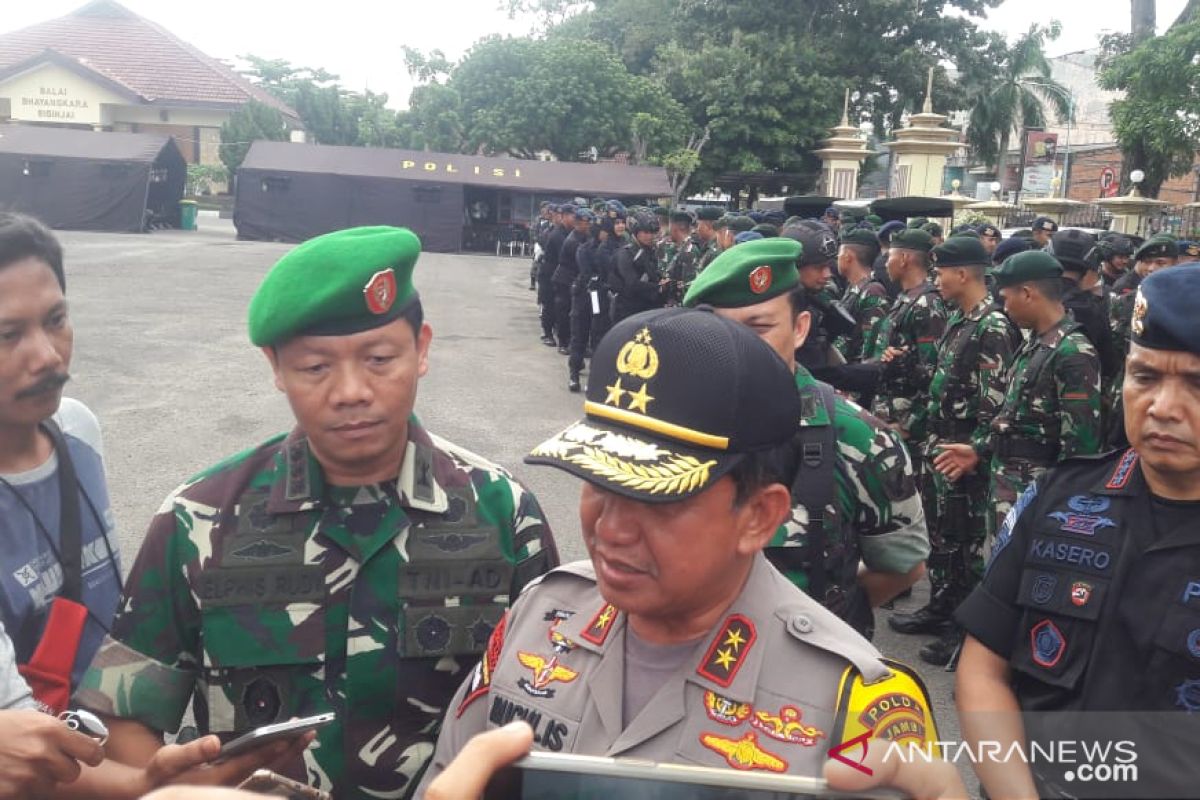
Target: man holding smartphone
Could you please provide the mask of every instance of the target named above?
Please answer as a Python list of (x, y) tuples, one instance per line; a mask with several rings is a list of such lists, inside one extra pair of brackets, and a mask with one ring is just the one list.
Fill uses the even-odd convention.
[[(535, 449), (528, 461), (557, 467), (583, 479), (580, 512), (584, 542), (591, 559), (552, 571), (522, 595), (493, 635), (483, 659), (450, 703), (428, 779), (437, 777), (475, 734), (520, 718), (533, 726), (535, 749), (807, 776), (819, 776), (830, 749), (872, 737), (922, 745), (937, 739), (927, 695), (910, 671), (881, 657), (871, 644), (773, 568), (761, 552), (793, 509), (788, 485), (792, 438), (804, 413), (788, 366), (746, 326), (707, 311), (675, 308), (636, 314), (613, 327), (596, 350), (584, 408), (586, 417)], [(771, 280), (796, 267), (794, 252), (767, 264)]]
[(218, 464), (176, 489), (155, 517), (134, 565), (117, 618), (83, 683), (78, 700), (102, 715), (112, 734), (107, 748), (114, 758), (139, 765), (159, 746), (163, 731), (176, 731), (191, 700), (200, 731), (235, 735), (298, 717), (334, 712), (338, 719), (318, 732), (315, 746), (283, 773), (339, 796), (402, 796), (413, 789), (433, 749), (441, 712), (476, 660), (508, 604), (525, 584), (558, 563), (555, 545), (536, 499), (501, 468), (428, 432), (413, 414), (418, 381), (426, 373), (432, 333), (411, 280), (421, 242), (406, 228), (370, 227), (335, 232), (309, 241), (286, 254), (267, 275), (249, 306), (249, 338), (261, 348), (297, 419), (296, 429)]

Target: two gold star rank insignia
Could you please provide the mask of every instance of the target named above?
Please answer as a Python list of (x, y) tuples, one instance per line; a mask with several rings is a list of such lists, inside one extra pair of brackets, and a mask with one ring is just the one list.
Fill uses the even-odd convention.
[(703, 660), (697, 670), (698, 674), (723, 687), (729, 687), (756, 638), (756, 632), (753, 623), (743, 615), (735, 614), (727, 618), (721, 630), (711, 643)]

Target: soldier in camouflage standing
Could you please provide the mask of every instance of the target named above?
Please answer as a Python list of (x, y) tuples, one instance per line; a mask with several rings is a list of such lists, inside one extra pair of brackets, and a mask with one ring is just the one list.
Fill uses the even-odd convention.
[(857, 405), (820, 383), (795, 358), (796, 350), (810, 331), (809, 295), (802, 285), (802, 244), (788, 236), (745, 242), (725, 252), (694, 282), (685, 299), (684, 306), (712, 305), (718, 314), (751, 327), (792, 368), (802, 403), (801, 431), (796, 437), (794, 472), (787, 477), (793, 492), (793, 514), (779, 529), (766, 550), (768, 559), (798, 586), (869, 638), (875, 628), (872, 609), (888, 601), (920, 579), (929, 549), (924, 517), (908, 453), (897, 435)]
[(991, 452), (963, 451), (954, 454), (954, 474), (972, 472), (991, 455), (991, 478), (987, 552), (1007, 513), (1025, 489), (1048, 468), (1071, 456), (1094, 454), (1101, 449), (1100, 411), (1101, 407), (1100, 366), (1096, 351), (1062, 305), (1062, 267), (1052, 255), (1038, 249), (1012, 255), (993, 273), (1007, 313), (1014, 323), (1031, 333), (1015, 354), (1005, 380), (1006, 390), (1004, 403), (992, 422)]
[(834, 342), (834, 346), (848, 363), (855, 363), (861, 360), (865, 346), (869, 341), (878, 322), (885, 314), (890, 301), (885, 287), (872, 277), (872, 268), (880, 250), (878, 239), (874, 232), (856, 227), (842, 234), (837, 261), (838, 271), (847, 282), (847, 290), (842, 299), (842, 305), (856, 321), (856, 328), (852, 333), (838, 337)]
[(162, 733), (177, 730), (190, 702), (200, 731), (228, 734), (327, 711), (338, 715), (287, 773), (340, 797), (402, 797), (413, 792), (432, 751), (447, 702), (478, 660), (493, 628), (524, 585), (557, 563), (556, 548), (536, 499), (500, 467), (429, 433), (412, 414), (419, 377), (425, 374), (431, 334), (410, 278), (421, 244), (407, 229), (376, 227), (340, 231), (311, 240), (287, 253), (266, 276), (249, 307), (249, 338), (263, 350), (297, 418), (297, 428), (211, 467), (172, 493), (154, 518), (131, 573), (119, 613), (75, 699), (101, 714), (109, 727), (108, 755), (138, 765), (161, 746)]
[(702, 272), (720, 253), (720, 247), (717, 241), (715, 224), (723, 215), (722, 210), (715, 206), (702, 206), (696, 212), (697, 225), (693, 237), (697, 244), (699, 251), (696, 264), (696, 273)]
[(907, 439), (921, 441), (925, 432), (912, 427), (912, 409), (924, 406), (928, 400), (928, 389), (937, 361), (937, 342), (944, 332), (947, 315), (936, 288), (929, 279), (928, 258), (934, 242), (927, 232), (911, 228), (896, 233), (891, 239), (887, 263), (888, 276), (900, 287), (900, 293), (880, 323), (872, 340), (863, 355), (864, 361), (875, 364), (879, 376), (876, 395), (872, 410), (876, 416), (895, 427)]
[(928, 605), (911, 614), (895, 614), (888, 620), (892, 628), (904, 633), (939, 633), (941, 637), (918, 651), (925, 662), (941, 666), (949, 662), (962, 637), (950, 615), (982, 578), (989, 481), (984, 472), (960, 473), (955, 466), (955, 450), (986, 451), (990, 437), (990, 426), (1004, 399), (1004, 376), (1020, 338), (1020, 333), (991, 298), (984, 279), (990, 256), (978, 237), (957, 236), (934, 248), (931, 255), (937, 275), (937, 285), (943, 299), (954, 308), (938, 346), (938, 360), (929, 391), (929, 401), (916, 415), (925, 417), (917, 427), (927, 430), (923, 448), (935, 500), (929, 525), (932, 550), (928, 563), (931, 591)]
[(703, 252), (703, 247), (696, 233), (692, 230), (693, 218), (689, 212), (676, 212), (671, 215), (671, 247), (668, 251), (668, 260), (660, 263), (661, 276), (664, 283), (664, 304), (669, 307), (679, 305), (688, 287), (697, 275), (699, 262)]

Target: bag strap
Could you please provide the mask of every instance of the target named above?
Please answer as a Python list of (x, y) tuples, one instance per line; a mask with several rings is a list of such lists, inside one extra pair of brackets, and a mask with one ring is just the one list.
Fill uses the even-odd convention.
[(82, 554), (81, 521), (78, 480), (65, 438), (59, 426), (50, 418), (42, 424), (52, 441), (57, 455), (57, 470), (59, 481), (60, 507), (60, 557), (63, 574), (63, 584), (60, 596), (76, 602), (82, 602)]
[(823, 558), (825, 539), (825, 510), (833, 498), (835, 486), (834, 454), (835, 450), (835, 392), (828, 384), (818, 381), (814, 387), (824, 406), (829, 421), (827, 425), (801, 427), (797, 435), (800, 454), (800, 462), (791, 488), (793, 500), (805, 508), (808, 517), (803, 560), (807, 577), (809, 595), (819, 602), (824, 602), (827, 589)]

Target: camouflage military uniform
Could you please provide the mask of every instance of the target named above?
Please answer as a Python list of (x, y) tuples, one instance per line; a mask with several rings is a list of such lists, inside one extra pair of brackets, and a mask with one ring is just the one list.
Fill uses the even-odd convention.
[(697, 267), (697, 273), (701, 272), (719, 256), (723, 251), (714, 237), (706, 244), (701, 244), (702, 250)]
[(937, 342), (944, 332), (947, 316), (944, 304), (934, 286), (927, 281), (910, 290), (901, 292), (880, 322), (873, 338), (863, 356), (864, 360), (879, 360), (888, 347), (906, 348), (906, 352), (884, 366), (872, 410), (874, 414), (887, 422), (896, 423), (915, 440), (920, 440), (925, 433), (911, 426), (913, 407), (923, 407), (928, 400), (928, 389), (937, 361)]
[(1137, 291), (1142, 279), (1141, 275), (1132, 268), (1115, 283), (1109, 298), (1109, 325), (1113, 350), (1121, 356), (1117, 369), (1110, 384), (1101, 388), (1109, 404), (1108, 423), (1104, 432), (1105, 441), (1112, 445), (1121, 446), (1125, 444), (1123, 420), (1122, 387), (1124, 379), (1124, 358), (1128, 353), (1131, 321)]
[(671, 289), (667, 297), (666, 306), (672, 306), (680, 305), (687, 289), (699, 271), (698, 266), (704, 251), (704, 246), (693, 233), (682, 244), (678, 245), (670, 261), (667, 265), (663, 275), (672, 282)]
[(1100, 422), (1101, 396), (1099, 359), (1094, 348), (1070, 317), (1065, 317), (1041, 336), (1032, 335), (1017, 349), (1005, 380), (1007, 388), (1002, 407), (992, 422), (992, 451), (990, 500), (993, 512), (989, 517), (987, 552), (1008, 511), (1025, 489), (1050, 466), (1070, 456), (1094, 454), (1099, 451), (1101, 439)]
[(849, 286), (842, 300), (842, 304), (859, 324), (854, 334), (837, 337), (833, 344), (848, 364), (860, 361), (878, 323), (886, 314), (889, 301), (886, 290), (881, 284), (868, 276), (859, 283)]
[(363, 487), (328, 487), (302, 432), (278, 437), (215, 466), (174, 491), (153, 521), (127, 583), (124, 603), (76, 698), (101, 713), (137, 720), (158, 731), (176, 731), (191, 699), (199, 730), (224, 734), (330, 710), (338, 716), (289, 772), (339, 797), (399, 797), (410, 793), (432, 753), (444, 706), (478, 659), (493, 628), (522, 586), (558, 562), (555, 546), (536, 499), (500, 468), (427, 432), (413, 420), (399, 481)]
[[(987, 295), (965, 314), (960, 308), (953, 311), (938, 347), (938, 362), (930, 386), (928, 404), (920, 410), (921, 422), (916, 426), (928, 432), (925, 442), (926, 471), (931, 477), (934, 501), (929, 530), (933, 552), (928, 562), (931, 590), (939, 605), (951, 609), (964, 599), (982, 576), (989, 482), (986, 467), (990, 458), (991, 423), (1005, 399), (1005, 374), (1021, 338), (1019, 332)], [(932, 469), (932, 463), (941, 443), (968, 443), (981, 455), (980, 468), (954, 482)]]
[(657, 262), (660, 274), (664, 277), (668, 276), (671, 264), (679, 250), (679, 246), (668, 236), (658, 239), (655, 246)]
[[(912, 462), (898, 435), (851, 401), (837, 395), (834, 400), (835, 455), (828, 467), (834, 470), (833, 496), (824, 511), (822, 556), (824, 596), (814, 598), (864, 633), (870, 633), (870, 605), (856, 582), (859, 563), (879, 572), (906, 573), (925, 560), (930, 553), (925, 518), (914, 480)], [(813, 582), (805, 570), (812, 561), (800, 566), (795, 560), (808, 556), (809, 510), (797, 503), (789, 520), (778, 530), (766, 551), (769, 559), (799, 587), (810, 592)], [(796, 371), (796, 384), (803, 401), (802, 427), (830, 425), (829, 416), (817, 390), (818, 382), (799, 365)]]

